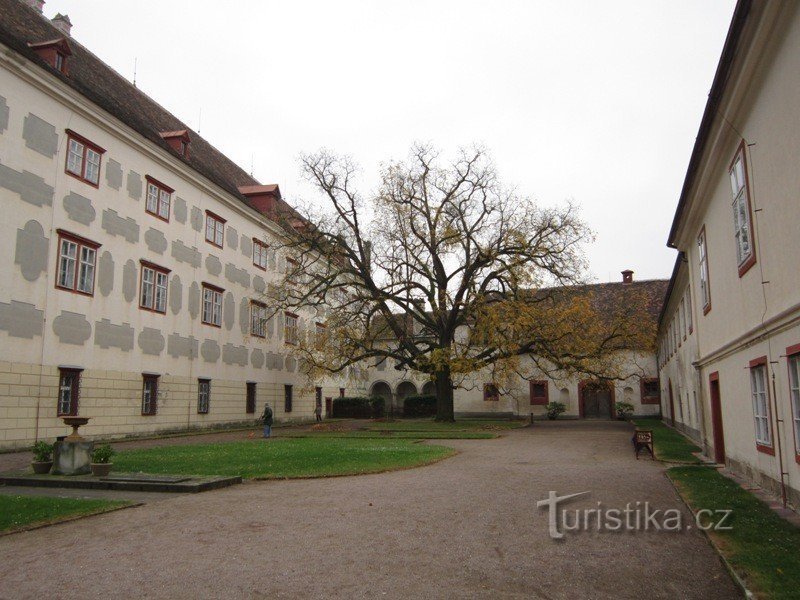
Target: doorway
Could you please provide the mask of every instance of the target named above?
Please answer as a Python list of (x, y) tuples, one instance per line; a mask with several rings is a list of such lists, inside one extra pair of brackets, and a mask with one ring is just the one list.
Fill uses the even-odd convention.
[(709, 375), (710, 395), (710, 400), (712, 424), (712, 433), (714, 448), (714, 459), (717, 464), (725, 464), (725, 453), (724, 436), (721, 406), (721, 397), (719, 379), (719, 373), (715, 372)]
[(609, 419), (614, 417), (614, 391), (612, 386), (608, 382), (598, 381), (585, 382), (581, 385), (580, 396), (581, 417), (586, 418)]

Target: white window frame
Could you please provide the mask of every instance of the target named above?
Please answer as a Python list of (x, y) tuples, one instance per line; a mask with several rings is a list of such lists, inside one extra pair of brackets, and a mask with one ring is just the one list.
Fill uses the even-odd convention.
[(299, 339), (298, 332), (298, 316), (287, 312), (284, 315), (284, 340), (286, 344), (296, 345)]
[(787, 359), (789, 374), (789, 383), (792, 412), (792, 420), (796, 451), (800, 451), (800, 353), (788, 355)]
[(267, 250), (268, 246), (262, 242), (254, 239), (253, 242), (253, 264), (258, 267), (264, 270), (267, 268), (268, 254)]
[(167, 309), (168, 283), (168, 271), (156, 267), (151, 265), (142, 264), (141, 277), (140, 302), (140, 308), (149, 310), (163, 314), (165, 314)]
[(263, 338), (266, 337), (267, 308), (264, 304), (253, 301), (251, 301), (251, 334), (257, 337)]
[(91, 296), (94, 296), (94, 288), (98, 245), (90, 245), (70, 236), (59, 233), (59, 255), (56, 287)]
[(750, 367), (751, 391), (751, 395), (753, 407), (755, 430), (755, 437), (758, 445), (772, 447), (772, 436), (770, 418), (767, 368), (766, 364), (758, 364)]
[(750, 215), (750, 202), (746, 170), (746, 161), (744, 155), (744, 145), (742, 145), (736, 154), (729, 170), (729, 175), (731, 187), (734, 228), (734, 234), (737, 256), (737, 264), (740, 268), (753, 257), (753, 250), (752, 229)]
[(223, 291), (204, 284), (202, 288), (203, 292), (202, 313), (202, 323), (220, 327), (222, 323), (222, 299)]
[(147, 179), (145, 206), (146, 212), (169, 222), (171, 205), (171, 197), (172, 191), (166, 188), (154, 180)]
[(224, 239), (224, 229), (226, 221), (211, 212), (206, 212), (206, 228), (205, 237), (206, 241), (221, 248), (223, 247)]
[(699, 234), (697, 239), (699, 256), (699, 275), (700, 281), (701, 299), (703, 303), (703, 309), (707, 312), (711, 305), (707, 248), (706, 235), (704, 227)]

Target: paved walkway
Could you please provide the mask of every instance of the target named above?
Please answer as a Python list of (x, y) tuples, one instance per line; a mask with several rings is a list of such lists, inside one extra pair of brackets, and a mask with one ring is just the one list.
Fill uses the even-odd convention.
[(689, 517), (657, 462), (633, 460), (628, 427), (618, 422), (544, 422), (493, 440), (450, 440), (442, 442), (460, 449), (459, 455), (428, 467), (384, 474), (341, 478), (248, 483), (218, 491), (178, 497), (140, 507), (16, 535), (0, 538), (0, 597), (161, 598), (263, 597), (276, 598), (620, 598), (739, 598), (739, 592), (700, 532), (571, 532), (561, 542), (549, 539), (547, 514), (535, 507), (552, 489), (560, 494), (590, 491), (591, 495), (568, 506), (624, 508), (626, 503), (649, 501), (656, 509), (678, 508)]

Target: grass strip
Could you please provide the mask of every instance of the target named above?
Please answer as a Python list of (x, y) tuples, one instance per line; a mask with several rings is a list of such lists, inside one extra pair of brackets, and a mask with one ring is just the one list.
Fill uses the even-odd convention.
[(122, 451), (116, 456), (114, 462), (116, 471), (162, 474), (207, 476), (216, 475), (249, 478), (296, 478), (364, 474), (412, 467), (431, 463), (454, 454), (454, 449), (434, 445), (420, 444), (413, 440), (399, 439), (374, 439), (328, 438), (310, 436), (296, 438), (278, 437), (267, 440), (254, 440), (195, 445), (180, 445)]
[(732, 480), (722, 475), (715, 468), (686, 466), (669, 468), (667, 474), (694, 512), (702, 509), (713, 510), (732, 510), (731, 517), (724, 523), (731, 526), (730, 530), (708, 530), (708, 534), (724, 557), (750, 590), (759, 598), (781, 599), (797, 598), (800, 587), (800, 529), (773, 512), (766, 504)]
[(84, 516), (99, 513), (129, 505), (127, 501), (114, 501), (98, 499), (87, 499), (41, 496), (9, 495), (0, 494), (0, 533), (7, 533), (47, 524), (53, 524), (79, 516)]

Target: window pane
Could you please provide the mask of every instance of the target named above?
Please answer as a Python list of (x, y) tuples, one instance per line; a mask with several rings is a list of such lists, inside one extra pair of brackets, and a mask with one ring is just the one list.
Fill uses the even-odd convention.
[(166, 312), (167, 290), (167, 275), (158, 271), (156, 274), (156, 283), (155, 310), (162, 312)]
[(142, 273), (141, 300), (141, 306), (148, 308), (153, 308), (153, 280), (154, 270), (147, 268), (143, 268)]
[(77, 244), (67, 240), (62, 240), (61, 247), (61, 254), (59, 270), (59, 285), (68, 288), (73, 289), (75, 280), (75, 267), (77, 252)]
[(160, 192), (160, 197), (159, 216), (168, 220), (170, 212), (170, 194), (162, 189)]
[(206, 223), (206, 240), (213, 242), (214, 240), (214, 230), (215, 232), (214, 224), (214, 220), (209, 216), (207, 216)]
[(85, 175), (86, 179), (93, 183), (97, 184), (99, 182), (100, 160), (100, 154), (88, 147), (86, 154), (86, 171)]
[(223, 244), (224, 224), (218, 220), (216, 223), (216, 234), (215, 243), (220, 246)]
[(157, 214), (158, 210), (158, 201), (159, 189), (153, 183), (148, 183), (147, 189), (146, 210), (152, 213)]
[(82, 176), (82, 168), (84, 145), (74, 140), (70, 139), (69, 142), (69, 147), (67, 161), (67, 170), (77, 175)]
[(83, 292), (92, 293), (93, 291), (95, 260), (96, 253), (94, 249), (83, 246), (81, 247), (80, 270), (77, 289)]

